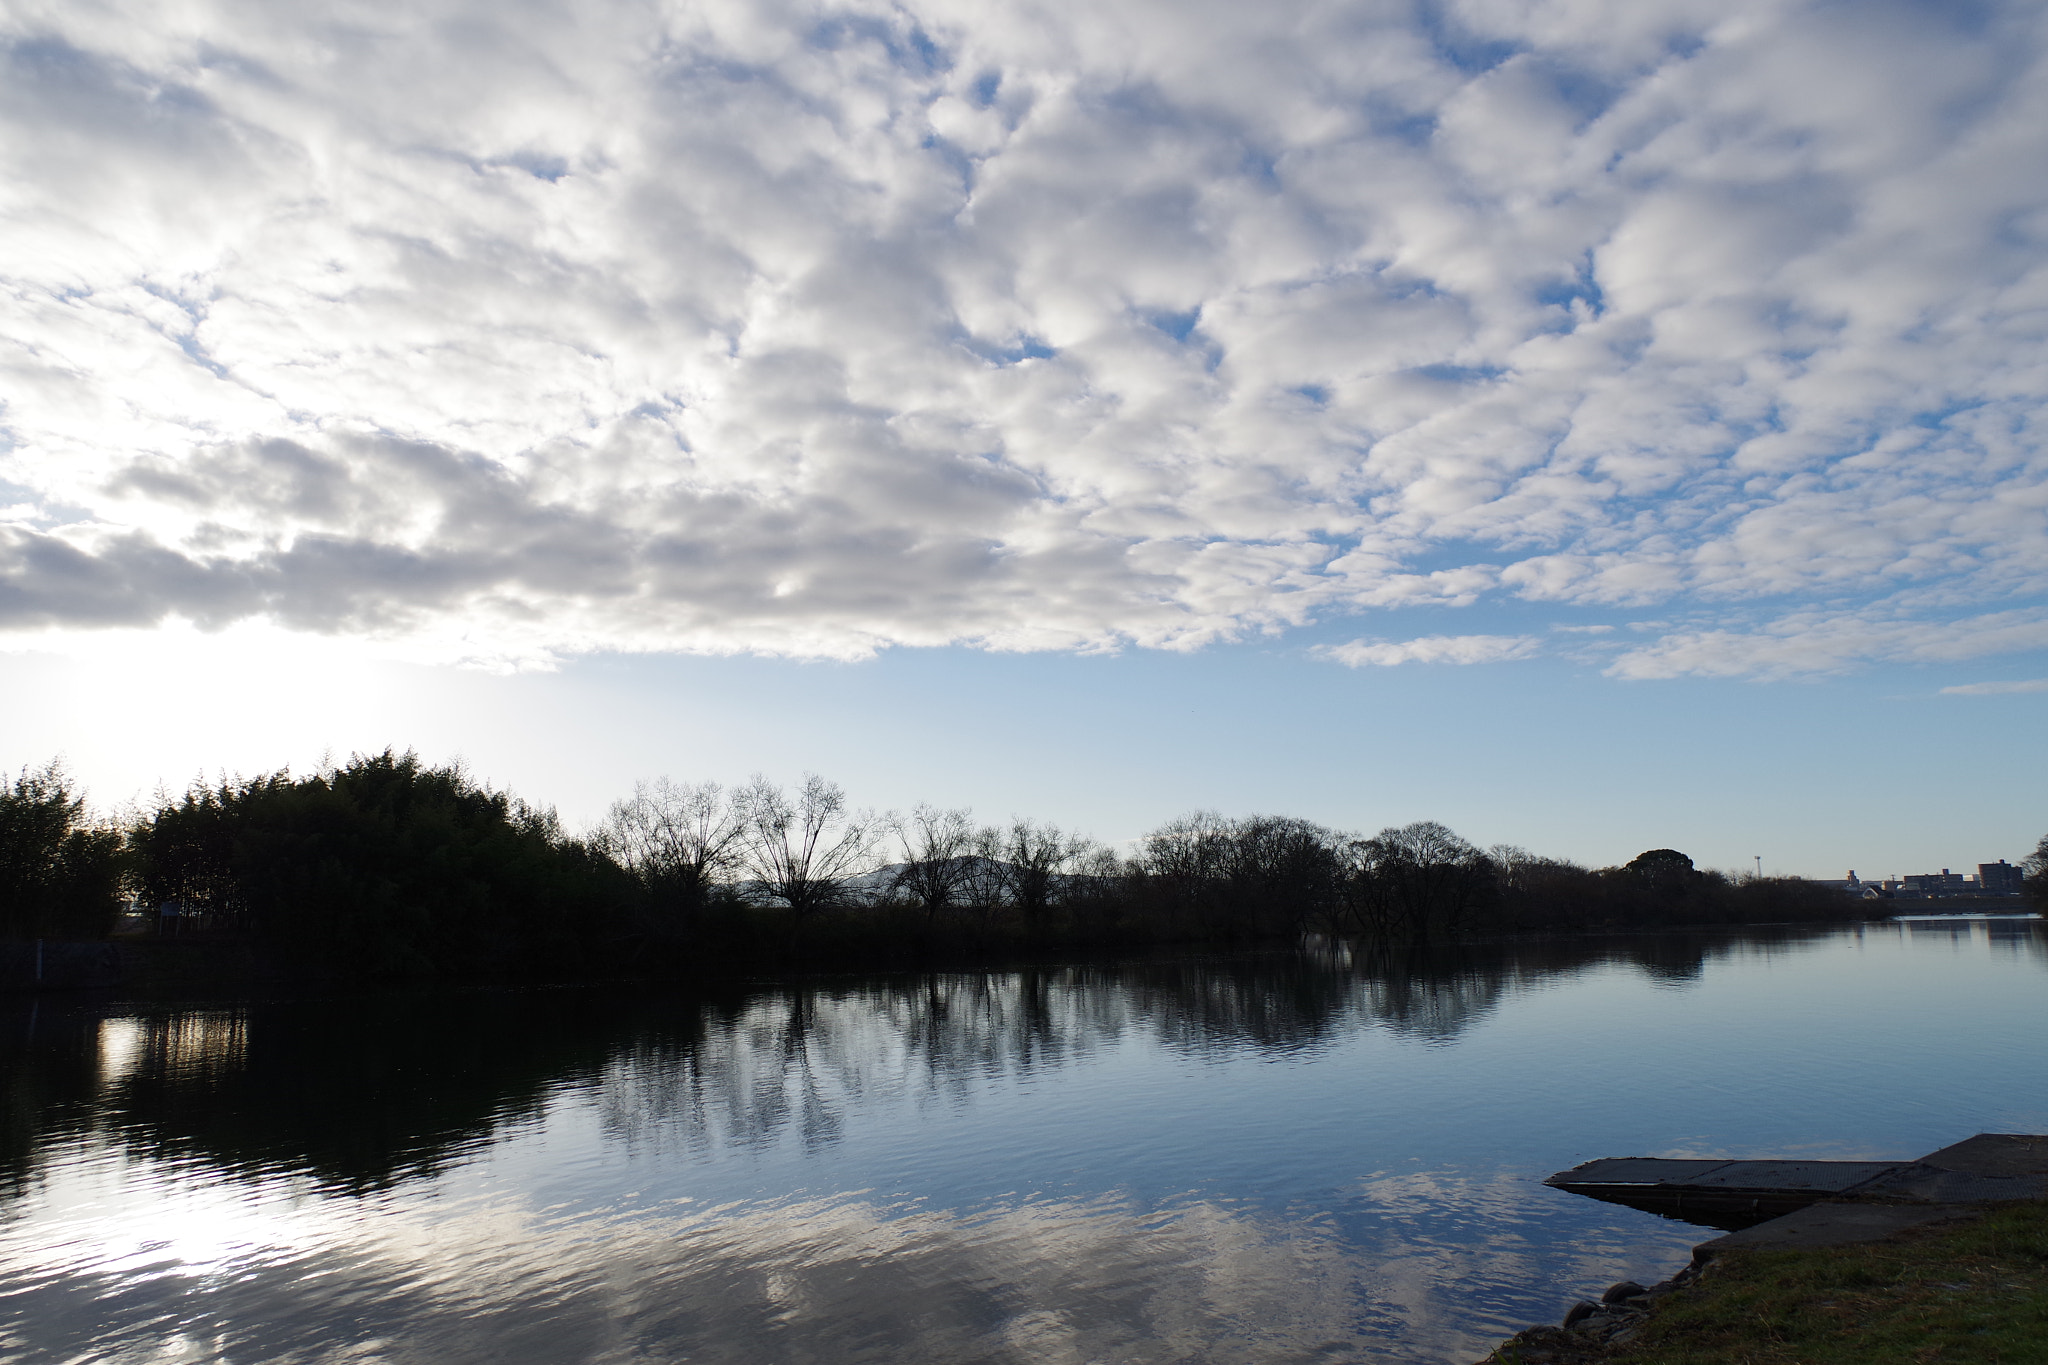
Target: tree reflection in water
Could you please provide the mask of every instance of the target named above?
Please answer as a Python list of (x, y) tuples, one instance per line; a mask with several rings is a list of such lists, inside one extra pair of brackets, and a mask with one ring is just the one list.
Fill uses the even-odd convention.
[[(597, 1090), (607, 1124), (623, 1139), (685, 1148), (769, 1144), (792, 1131), (811, 1149), (836, 1141), (848, 1099), (886, 1085), (931, 1099), (963, 1095), (979, 1078), (1057, 1069), (1137, 1032), (1175, 1050), (1303, 1053), (1372, 1026), (1425, 1042), (1451, 1043), (1511, 994), (1602, 965), (1630, 966), (1661, 984), (1685, 987), (1715, 955), (1798, 952), (1841, 929), (1748, 930), (1547, 939), (1354, 954), (1339, 945), (1251, 956), (1146, 960), (663, 992), (640, 989), (485, 990), (254, 1002), (226, 1008), (114, 1010), (33, 997), (0, 1002), (0, 1074), (5, 1076), (0, 1182), (19, 1193), (48, 1142), (97, 1128), (142, 1155), (202, 1159), (226, 1170), (301, 1171), (333, 1191), (367, 1191), (435, 1173), (500, 1130), (539, 1115), (546, 1096), (564, 1085)], [(1992, 921), (1996, 944), (2048, 958), (2040, 920)], [(1979, 924), (1882, 926), (1865, 931), (1917, 935), (1988, 932)]]
[[(1715, 963), (1762, 965), (1866, 941), (1889, 950), (1980, 943), (1984, 959), (2048, 966), (2039, 920), (1547, 939), (1360, 954), (1330, 943), (1294, 953), (1157, 959), (670, 990), (606, 988), (343, 996), (198, 1007), (107, 1007), (50, 997), (0, 1003), (0, 1356), (312, 1360), (369, 1352), (410, 1359), (792, 1358), (906, 1360), (1467, 1360), (1572, 1294), (1683, 1254), (1689, 1231), (1586, 1200), (1545, 1203), (1530, 1171), (1422, 1151), (1459, 1127), (1511, 1127), (1548, 1108), (1610, 1098), (1600, 1070), (1492, 1105), (1499, 1070), (1458, 1073), (1489, 1017), (1529, 1018), (1513, 1002), (1571, 983), (1644, 1021), (1663, 1009), (1640, 985), (1689, 994)], [(1005, 1150), (1071, 1142), (1078, 1161), (1100, 1140), (1088, 1097), (1143, 1111), (1087, 1079), (1155, 1077), (1160, 1059), (1196, 1079), (1174, 1095), (1203, 1121), (1183, 1149), (1174, 1117), (1147, 1113), (1084, 1181), (1035, 1185), (1000, 1170), (958, 1199), (922, 1177), (879, 1187), (827, 1173), (878, 1121), (906, 1121), (890, 1160), (936, 1162), (940, 1141), (917, 1123), (980, 1108), (1021, 1124), (1042, 1104), (1045, 1126)], [(1316, 1137), (1313, 1197), (1264, 1196), (1269, 1169), (1342, 1087), (1363, 1098)], [(1251, 1179), (1199, 1185), (1174, 1164), (1189, 1149), (1209, 1160), (1249, 1134)], [(1434, 1125), (1364, 1143), (1358, 1125), (1435, 1107)], [(1569, 1007), (1508, 1067), (1548, 1072)], [(1642, 1107), (1624, 1090), (1616, 1106), (1581, 1111), (1558, 1136)], [(985, 1167), (1004, 1158), (972, 1147), (945, 1159)], [(1331, 1056), (1330, 1068), (1238, 1066)], [(1149, 1194), (1128, 1177), (1142, 1158), (1158, 1177)], [(1212, 1076), (1239, 1088), (1212, 1103)], [(1390, 1046), (1344, 1050), (1375, 1032)]]

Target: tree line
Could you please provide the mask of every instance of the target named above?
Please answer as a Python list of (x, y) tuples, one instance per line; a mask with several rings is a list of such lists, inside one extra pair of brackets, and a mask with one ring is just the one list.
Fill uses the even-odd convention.
[[(1620, 867), (1592, 868), (1502, 845), (1483, 849), (1430, 820), (1356, 836), (1296, 817), (1194, 813), (1160, 826), (1123, 853), (1039, 820), (980, 823), (970, 811), (921, 805), (905, 816), (853, 808), (838, 784), (810, 775), (791, 789), (758, 776), (734, 789), (713, 783), (643, 782), (585, 834), (567, 832), (553, 812), (487, 786), (463, 769), (388, 750), (314, 771), (201, 781), (119, 818), (95, 818), (60, 764), (25, 771), (0, 789), (0, 937), (92, 937), (112, 932), (124, 897), (150, 911), (158, 928), (251, 940), (293, 964), (338, 975), (395, 978), (517, 973), (548, 978), (795, 960), (870, 965), (942, 954), (1112, 949), (1148, 944), (1285, 942), (1310, 934), (1357, 942), (1418, 945), (1480, 935), (1860, 917), (1862, 909), (1821, 883), (1704, 871), (1675, 849), (1650, 850)], [(2046, 839), (2028, 885), (2048, 890)]]

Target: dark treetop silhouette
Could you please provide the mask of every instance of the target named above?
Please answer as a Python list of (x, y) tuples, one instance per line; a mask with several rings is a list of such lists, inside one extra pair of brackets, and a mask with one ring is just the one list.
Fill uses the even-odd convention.
[[(180, 934), (248, 944), (277, 970), (353, 979), (517, 977), (548, 979), (687, 972), (791, 961), (862, 966), (1164, 944), (1283, 942), (1311, 933), (1362, 944), (1423, 944), (1479, 935), (1624, 927), (1857, 918), (1859, 906), (1819, 883), (1705, 872), (1676, 850), (1653, 849), (1620, 868), (1595, 869), (1501, 845), (1484, 851), (1437, 822), (1422, 821), (1359, 838), (1295, 817), (1193, 813), (1159, 827), (1126, 856), (1035, 820), (981, 826), (965, 811), (919, 806), (907, 819), (851, 808), (838, 785), (810, 775), (792, 793), (758, 776), (730, 793), (714, 784), (643, 783), (587, 837), (570, 836), (551, 811), (483, 785), (462, 769), (387, 750), (301, 777), (287, 771), (199, 783), (122, 822), (93, 821), (65, 772), (54, 764), (0, 789), (0, 937), (91, 937), (111, 931), (124, 890), (147, 909), (174, 908)], [(2027, 864), (2037, 895), (2045, 883), (2041, 853)]]

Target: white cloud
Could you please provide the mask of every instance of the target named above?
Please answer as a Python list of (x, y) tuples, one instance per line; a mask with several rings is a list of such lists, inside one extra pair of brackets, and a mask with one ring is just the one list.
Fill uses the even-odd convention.
[[(458, 0), (346, 13), (218, 0), (179, 5), (17, 3), (0, 22), (0, 502), (37, 515), (0, 521), (0, 631), (256, 620), (517, 660), (594, 647), (839, 654), (954, 641), (1006, 649), (1180, 646), (1414, 603), (1541, 602), (1719, 612), (1722, 625), (1667, 636), (1615, 664), (1621, 673), (1813, 671), (1896, 656), (1916, 629), (1972, 649), (2039, 648), (1985, 622), (2047, 581), (2048, 15), (2037, 6), (1828, 8), (1791, 0), (1635, 5), (1462, 1), (1425, 29), (1407, 6), (829, 0), (494, 5)], [(1773, 622), (1918, 593), (1919, 618), (1786, 634)]]
[(1317, 649), (1317, 655), (1351, 667), (1392, 666), (1410, 663), (1480, 664), (1527, 658), (1536, 652), (1538, 643), (1533, 637), (1486, 635), (1443, 636), (1439, 635), (1400, 641), (1363, 639)]
[(1862, 613), (1803, 612), (1775, 619), (1759, 629), (1678, 630), (1619, 656), (1606, 671), (1612, 676), (1634, 679), (1704, 676), (1796, 677), (1839, 672), (1864, 661), (1943, 662), (2048, 649), (2048, 612), (2029, 610), (1986, 614), (1947, 622)]
[(1945, 687), (1939, 690), (1945, 695), (1966, 695), (1970, 696), (2035, 693), (2048, 692), (2048, 678), (2023, 680), (1993, 681)]

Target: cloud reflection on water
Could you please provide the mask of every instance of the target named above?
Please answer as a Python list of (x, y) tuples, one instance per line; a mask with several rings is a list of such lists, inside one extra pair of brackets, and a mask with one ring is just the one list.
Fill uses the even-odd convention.
[[(1730, 1007), (1754, 1017), (1764, 990), (1800, 992), (1851, 965), (1920, 980), (1954, 948), (2010, 971), (2048, 964), (2039, 921), (1547, 940), (1365, 958), (1285, 954), (744, 986), (714, 992), (478, 991), (112, 1010), (51, 999), (0, 1005), (0, 1061), (8, 1117), (0, 1144), (0, 1357), (30, 1361), (252, 1360), (1460, 1360), (1604, 1280), (1680, 1264), (1692, 1230), (1545, 1192), (1498, 1153), (1518, 1143), (1554, 1165), (1649, 1102), (1627, 1079), (1655, 1059), (1605, 1052), (1592, 1068), (1560, 1065), (1591, 1024), (1610, 1017), (1627, 1047), (1654, 1047), (1641, 1028), (1733, 982)], [(1823, 1000), (1815, 1026), (1847, 1031), (1864, 1057), (1870, 1029)], [(1726, 1105), (1755, 1105), (1754, 1076), (1720, 1075)], [(1518, 1132), (1456, 1147), (1460, 1134), (1505, 1127)], [(1521, 1129), (1557, 1110), (1568, 1115), (1534, 1139)], [(1932, 1057), (1947, 1056), (1934, 1025), (1917, 1019)], [(1998, 988), (2035, 1000), (2034, 972)], [(1973, 1030), (1991, 997), (1964, 993)]]
[[(1363, 1238), (1338, 1219), (1194, 1197), (1156, 1208), (1122, 1197), (1036, 1199), (962, 1213), (848, 1197), (706, 1207), (683, 1202), (586, 1218), (526, 1207), (513, 1193), (354, 1207), (307, 1198), (288, 1181), (241, 1185), (195, 1181), (195, 1172), (149, 1162), (119, 1173), (105, 1163), (66, 1171), (56, 1201), (72, 1211), (0, 1261), (11, 1294), (1, 1345), (10, 1359), (140, 1361), (753, 1359), (1055, 1362), (1439, 1360), (1475, 1353), (1516, 1323), (1506, 1315), (1449, 1311), (1443, 1286), (1482, 1298), (1530, 1280), (1544, 1248), (1513, 1225), (1528, 1192), (1516, 1180), (1470, 1181), (1435, 1172), (1382, 1179), (1357, 1192), (1375, 1211), (1376, 1234)], [(1487, 1237), (1440, 1224), (1446, 1206), (1490, 1226)]]

